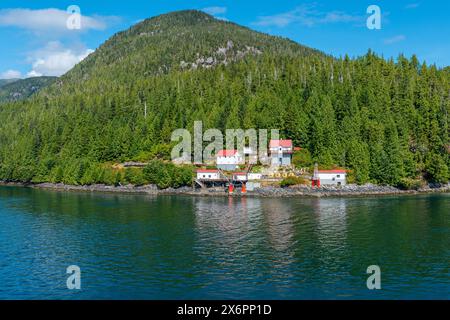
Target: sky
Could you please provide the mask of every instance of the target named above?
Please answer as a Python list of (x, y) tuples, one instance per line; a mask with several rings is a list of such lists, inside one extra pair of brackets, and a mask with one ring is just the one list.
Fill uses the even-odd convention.
[[(309, 1), (295, 0), (278, 0), (274, 1), (260, 0), (230, 0), (226, 1), (204, 0), (191, 1), (187, 0), (129, 0), (125, 1), (97, 0), (1, 0), (0, 7), (0, 79), (15, 78), (23, 78), (45, 75), (57, 76), (62, 75), (92, 52), (116, 32), (124, 30), (146, 18), (173, 11), (187, 9), (195, 9), (202, 10), (219, 18), (237, 23), (262, 32), (289, 38), (304, 45), (315, 48), (338, 57), (348, 54), (351, 58), (363, 55), (370, 49), (387, 58), (395, 58), (402, 54), (408, 57), (416, 54), (420, 61), (443, 67), (450, 66), (450, 1), (444, 0), (340, 0)], [(67, 28), (67, 20), (71, 17), (68, 8), (74, 5), (79, 7), (81, 15), (81, 29)], [(374, 12), (367, 10), (372, 4), (380, 8), (380, 29), (368, 29), (367, 20), (373, 21), (371, 17)]]

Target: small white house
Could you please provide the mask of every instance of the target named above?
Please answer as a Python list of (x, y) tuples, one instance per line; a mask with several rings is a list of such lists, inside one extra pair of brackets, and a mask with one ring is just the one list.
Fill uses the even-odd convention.
[(197, 179), (200, 180), (219, 180), (221, 176), (219, 171), (217, 170), (197, 170)]
[(216, 164), (219, 169), (227, 171), (232, 171), (238, 168), (239, 164), (243, 163), (243, 156), (236, 150), (220, 150), (217, 155)]
[(319, 171), (318, 172), (318, 176), (320, 183), (320, 185), (331, 185), (342, 186), (346, 185), (346, 178), (347, 172), (344, 170), (321, 170)]
[(233, 180), (236, 181), (244, 181), (244, 182), (248, 180), (248, 178), (247, 173), (243, 172), (237, 172), (233, 173)]
[(248, 179), (249, 181), (260, 180), (262, 179), (262, 174), (260, 173), (249, 173), (248, 175)]
[(290, 166), (293, 152), (293, 144), (292, 140), (271, 140), (269, 144), (269, 148), (271, 160), (271, 164), (275, 166)]
[(249, 191), (253, 191), (261, 187), (261, 183), (260, 181), (262, 178), (262, 174), (260, 173), (248, 173), (247, 178), (248, 179), (247, 186), (247, 190)]

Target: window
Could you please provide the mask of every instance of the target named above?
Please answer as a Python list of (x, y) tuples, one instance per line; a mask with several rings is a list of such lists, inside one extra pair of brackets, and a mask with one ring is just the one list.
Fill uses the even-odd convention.
[(208, 175), (208, 178), (211, 178), (211, 175)]
[(337, 178), (340, 178), (340, 175), (337, 175)]
[(333, 176), (332, 181), (335, 181), (337, 179), (334, 177)]

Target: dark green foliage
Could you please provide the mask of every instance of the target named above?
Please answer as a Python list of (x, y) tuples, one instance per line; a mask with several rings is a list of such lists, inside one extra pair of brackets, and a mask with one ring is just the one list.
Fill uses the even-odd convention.
[(332, 165), (339, 156), (336, 137), (337, 133), (335, 113), (329, 97), (325, 95), (321, 98), (318, 98), (316, 94), (313, 94), (306, 103), (311, 105), (312, 112), (311, 113), (311, 121), (309, 139), (309, 148), (313, 157), (321, 163), (325, 165)]
[(192, 168), (186, 167), (178, 167), (170, 163), (166, 163), (159, 160), (153, 160), (144, 168), (143, 173), (145, 178), (149, 183), (157, 185), (158, 187), (162, 189), (170, 187), (178, 188), (183, 186), (187, 186), (192, 184), (193, 171)]
[[(288, 40), (258, 33), (195, 11), (184, 11), (149, 19), (113, 37), (63, 77), (28, 100), (2, 104), (0, 108), (0, 179), (15, 181), (46, 181), (85, 184), (107, 182), (111, 184), (121, 183), (117, 173), (101, 164), (136, 159), (144, 161), (154, 158), (168, 159), (171, 147), (170, 139), (173, 129), (188, 128), (191, 132), (195, 120), (203, 120), (204, 129), (215, 128), (222, 130), (230, 127), (280, 129), (282, 136), (293, 139), (296, 145), (307, 149), (311, 157), (300, 162), (317, 162), (321, 165), (345, 167), (352, 170), (358, 183), (372, 182), (397, 185), (404, 178), (415, 179), (422, 176), (431, 181), (446, 182), (449, 177), (449, 149), (450, 75), (447, 69), (439, 70), (435, 66), (419, 65), (401, 55), (396, 62), (378, 57), (371, 52), (354, 60), (348, 58), (336, 59)], [(154, 164), (144, 172), (145, 182), (152, 181), (162, 187), (188, 184), (188, 172), (181, 173), (172, 166)], [(207, 67), (200, 62), (195, 69), (191, 63), (212, 57), (213, 66)], [(138, 174), (129, 172), (126, 181), (143, 182)], [(219, 49), (228, 48), (223, 55)]]
[(293, 154), (292, 163), (295, 167), (300, 168), (305, 168), (309, 167), (313, 164), (310, 152), (306, 149), (301, 149), (303, 150), (297, 151)]
[(441, 155), (435, 153), (431, 153), (428, 157), (426, 164), (427, 177), (429, 181), (439, 183), (447, 183), (449, 179), (448, 160), (446, 164)]
[(353, 139), (347, 142), (346, 159), (346, 165), (353, 169), (352, 174), (354, 179), (357, 184), (362, 184), (369, 181), (370, 173), (370, 158), (369, 149), (366, 143), (360, 141), (356, 138), (351, 138)]
[(131, 184), (138, 186), (143, 185), (146, 183), (146, 179), (144, 177), (143, 170), (138, 168), (127, 168), (125, 171), (125, 178), (124, 176), (125, 181)]
[(104, 182), (104, 173), (105, 169), (101, 166), (97, 164), (90, 164), (86, 169), (81, 179), (80, 180), (80, 184), (82, 185), (86, 185), (99, 184)]

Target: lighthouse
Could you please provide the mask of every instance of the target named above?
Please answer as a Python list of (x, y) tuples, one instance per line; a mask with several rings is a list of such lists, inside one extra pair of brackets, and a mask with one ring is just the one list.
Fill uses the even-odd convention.
[(319, 175), (318, 164), (316, 163), (314, 167), (314, 171), (312, 179), (312, 187), (316, 187), (320, 188), (320, 179)]

